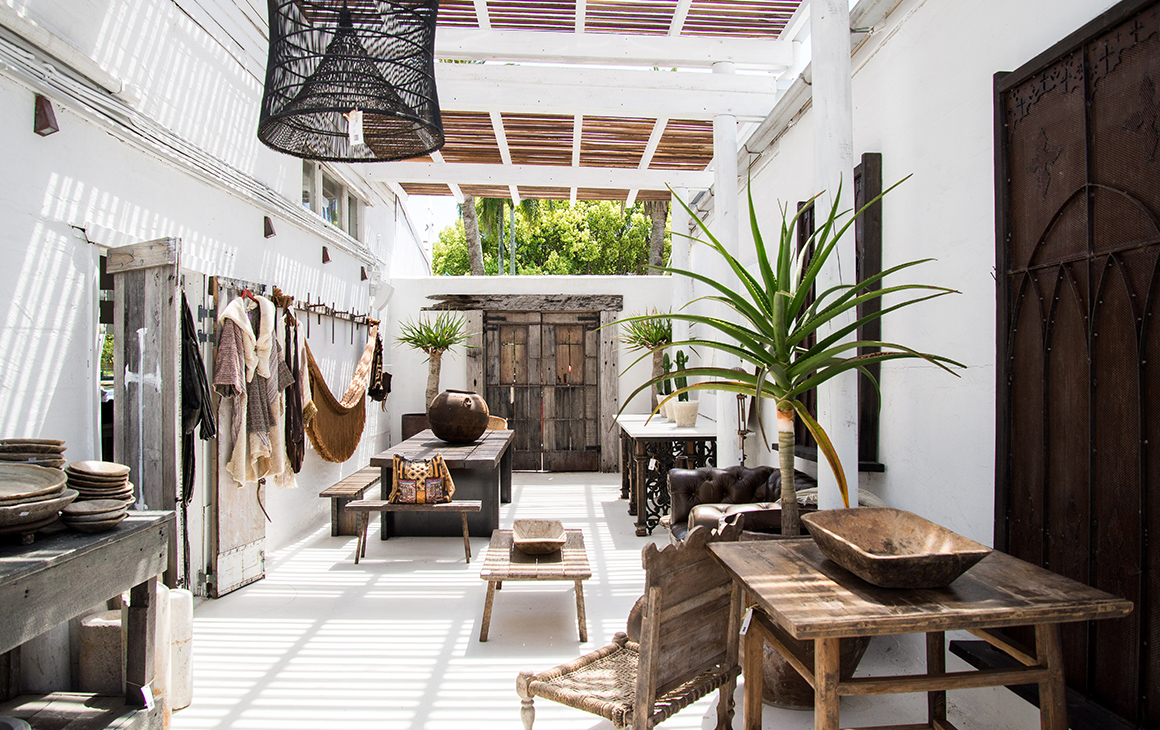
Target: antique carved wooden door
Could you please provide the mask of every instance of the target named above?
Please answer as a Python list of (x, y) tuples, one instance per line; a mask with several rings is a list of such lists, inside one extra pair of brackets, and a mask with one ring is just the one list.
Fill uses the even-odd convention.
[(492, 312), (485, 315), (486, 399), (492, 414), (506, 418), (516, 435), (513, 447), (513, 468), (518, 470), (591, 471), (600, 468), (598, 339), (599, 313), (547, 312)]
[(1063, 627), (1068, 686), (1139, 727), (1155, 728), (1160, 712), (1160, 566), (1160, 450), (1151, 444), (1160, 443), (1160, 329), (1154, 319), (1160, 286), (1160, 4), (1135, 2), (1122, 4), (1025, 68), (997, 79), (998, 225), (998, 342), (996, 546), (1011, 554), (1133, 601), (1137, 609), (1128, 618)]

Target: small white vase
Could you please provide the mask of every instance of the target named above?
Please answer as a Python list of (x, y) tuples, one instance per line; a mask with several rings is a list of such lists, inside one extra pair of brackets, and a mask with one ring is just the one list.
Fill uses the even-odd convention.
[(671, 408), (677, 428), (689, 428), (695, 426), (698, 414), (698, 401), (693, 400), (689, 401), (676, 401), (672, 403)]

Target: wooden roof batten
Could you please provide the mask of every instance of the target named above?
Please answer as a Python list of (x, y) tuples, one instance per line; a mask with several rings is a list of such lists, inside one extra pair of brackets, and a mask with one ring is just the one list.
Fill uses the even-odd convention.
[[(468, 195), (511, 198), (605, 199), (626, 201), (669, 199), (668, 186), (700, 191), (712, 185), (712, 119), (726, 113), (742, 123), (763, 121), (779, 98), (778, 79), (795, 65), (793, 41), (780, 34), (802, 14), (800, 0), (441, 0), (436, 48), (436, 62), (437, 84), (447, 143), (440, 153), (427, 158), (360, 166), (368, 178), (415, 194)], [(714, 62), (730, 62), (738, 74), (709, 73)]]

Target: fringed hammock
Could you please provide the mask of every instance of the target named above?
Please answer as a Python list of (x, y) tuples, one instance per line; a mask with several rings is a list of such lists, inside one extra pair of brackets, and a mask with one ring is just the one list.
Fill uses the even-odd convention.
[(366, 419), (365, 399), (370, 380), (378, 331), (378, 326), (374, 325), (369, 332), (367, 345), (354, 373), (352, 380), (341, 400), (335, 398), (326, 384), (322, 374), (307, 344), (305, 349), (313, 401), (317, 411), (305, 426), (305, 430), (316, 452), (326, 461), (338, 463), (344, 462), (352, 456), (360, 443)]

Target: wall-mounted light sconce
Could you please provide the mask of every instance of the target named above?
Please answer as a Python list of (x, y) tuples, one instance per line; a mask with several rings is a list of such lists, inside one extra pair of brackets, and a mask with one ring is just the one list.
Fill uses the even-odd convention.
[(267, 216), (264, 216), (264, 237), (268, 239), (274, 237), (276, 233), (271, 217)]
[(322, 246), (322, 263), (325, 264), (330, 262), (331, 258), (329, 254), (327, 246)]
[(51, 101), (47, 98), (38, 94), (35, 98), (34, 130), (38, 135), (47, 136), (59, 131), (59, 128)]
[(365, 266), (360, 266), (360, 281), (364, 281), (368, 280), (368, 277)]

